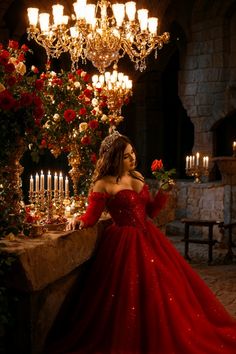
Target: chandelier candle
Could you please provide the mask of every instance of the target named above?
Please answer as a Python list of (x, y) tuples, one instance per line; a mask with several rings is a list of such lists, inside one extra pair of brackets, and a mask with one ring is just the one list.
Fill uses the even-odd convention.
[(69, 15), (64, 15), (64, 5), (57, 4), (52, 6), (52, 14), (53, 22), (50, 23), (50, 13), (39, 13), (39, 8), (28, 8), (29, 27), (27, 30), (29, 37), (45, 48), (48, 59), (53, 58), (59, 58), (62, 53), (69, 52), (72, 62), (72, 70), (78, 68), (78, 62), (80, 58), (84, 62), (88, 59), (100, 72), (104, 72), (107, 67), (114, 63), (117, 63), (120, 58), (127, 54), (134, 64), (136, 69), (142, 71), (146, 69), (146, 57), (154, 51), (156, 58), (158, 52), (169, 39), (169, 33), (165, 32), (161, 35), (157, 35), (158, 29), (158, 17), (148, 17), (148, 9), (142, 9), (136, 10), (136, 3), (133, 1), (122, 3), (111, 4), (108, 0), (99, 0), (96, 5), (92, 4), (87, 4), (87, 0), (77, 0), (73, 5), (74, 9), (74, 13)]

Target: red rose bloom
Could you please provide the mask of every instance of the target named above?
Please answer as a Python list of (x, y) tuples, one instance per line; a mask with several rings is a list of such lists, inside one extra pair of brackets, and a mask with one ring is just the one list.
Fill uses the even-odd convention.
[(22, 50), (25, 52), (27, 52), (29, 49), (27, 45), (23, 44), (21, 47), (21, 51)]
[(85, 115), (87, 112), (86, 108), (82, 107), (83, 108), (80, 108), (78, 113), (80, 113), (78, 114), (82, 116)]
[(8, 47), (14, 49), (18, 49), (19, 45), (19, 43), (17, 41), (13, 40), (9, 40)]
[(7, 110), (11, 110), (15, 105), (15, 101), (11, 94), (11, 93), (6, 90), (5, 90), (0, 93), (0, 109)]
[(33, 100), (33, 96), (29, 93), (22, 93), (21, 95), (20, 102), (20, 106), (23, 107), (30, 106), (32, 104)]
[(91, 143), (91, 138), (89, 136), (85, 135), (85, 136), (81, 138), (81, 143), (84, 145), (90, 145)]
[(84, 82), (89, 82), (90, 78), (90, 76), (91, 75), (87, 74), (83, 77)]
[(151, 169), (152, 172), (163, 169), (163, 164), (162, 160), (158, 160), (156, 159), (152, 162)]
[(86, 89), (83, 91), (85, 96), (90, 98), (92, 94), (92, 90), (88, 89)]
[(44, 85), (44, 81), (40, 79), (37, 79), (35, 82), (35, 86), (36, 90), (40, 91), (41, 90), (43, 89)]
[(95, 153), (92, 153), (90, 158), (91, 158), (92, 163), (95, 164), (96, 164), (97, 160), (97, 157)]
[(14, 86), (16, 82), (16, 78), (13, 76), (9, 76), (6, 81), (6, 84), (10, 87)]
[(64, 113), (64, 117), (67, 122), (69, 123), (73, 121), (76, 117), (76, 112), (72, 109), (67, 109)]
[(92, 120), (88, 122), (88, 126), (93, 130), (98, 128), (99, 124), (97, 120)]
[(11, 63), (7, 63), (5, 66), (5, 72), (10, 73), (14, 72), (15, 70), (15, 66)]

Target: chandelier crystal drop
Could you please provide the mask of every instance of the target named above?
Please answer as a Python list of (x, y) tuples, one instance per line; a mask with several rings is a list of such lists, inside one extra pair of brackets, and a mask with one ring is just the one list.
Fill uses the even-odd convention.
[(53, 58), (59, 58), (62, 53), (69, 52), (72, 63), (72, 70), (76, 69), (80, 59), (85, 63), (87, 58), (101, 72), (105, 72), (105, 69), (111, 65), (118, 62), (126, 53), (135, 65), (135, 68), (141, 71), (145, 70), (146, 66), (145, 59), (152, 51), (156, 52), (162, 48), (164, 44), (169, 41), (169, 33), (165, 32), (161, 35), (157, 35), (158, 23), (157, 17), (148, 17), (148, 10), (144, 9), (136, 10), (136, 4), (133, 0), (124, 4), (120, 3), (112, 4), (106, 0), (101, 0), (94, 4), (87, 4), (86, 0), (77, 0), (73, 5), (74, 9), (74, 13), (69, 16), (64, 15), (64, 5), (57, 4), (52, 6), (52, 22), (49, 13), (39, 13), (39, 8), (28, 8), (29, 27), (27, 30), (29, 39), (34, 39), (37, 43), (45, 48), (48, 59)]

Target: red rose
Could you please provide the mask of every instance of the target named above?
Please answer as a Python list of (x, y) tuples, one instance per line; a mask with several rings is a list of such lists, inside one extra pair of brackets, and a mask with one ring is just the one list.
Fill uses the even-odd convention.
[(0, 93), (0, 109), (6, 110), (10, 110), (15, 106), (15, 102), (16, 102), (10, 93), (6, 90), (5, 90)]
[(77, 75), (80, 76), (83, 70), (81, 69), (77, 69), (79, 70), (76, 70)]
[(7, 63), (5, 66), (5, 72), (10, 73), (14, 72), (15, 70), (15, 66), (11, 63)]
[(14, 86), (16, 82), (16, 78), (14, 76), (10, 76), (8, 79), (7, 77), (6, 84), (10, 87)]
[(156, 159), (152, 162), (151, 169), (152, 172), (163, 169), (163, 164), (162, 160), (158, 160)]
[(92, 163), (95, 164), (96, 164), (97, 160), (97, 158), (96, 153), (92, 153), (90, 157)]
[(23, 53), (22, 53), (18, 56), (18, 60), (21, 62), (24, 62), (25, 61), (25, 57)]
[(40, 144), (42, 148), (46, 148), (47, 147), (47, 143), (46, 139), (42, 139), (41, 142), (41, 144)]
[(81, 143), (84, 145), (90, 145), (91, 143), (91, 138), (89, 136), (85, 135), (85, 136), (81, 138)]
[(90, 75), (89, 74), (85, 74), (83, 78), (84, 82), (89, 82), (90, 78)]
[(32, 104), (33, 100), (33, 96), (31, 94), (27, 93), (22, 93), (21, 96), (20, 101), (20, 105), (23, 107), (30, 106)]
[(36, 90), (40, 91), (41, 90), (43, 89), (44, 85), (44, 81), (40, 79), (37, 79), (35, 82), (35, 86)]
[(18, 49), (19, 45), (19, 43), (17, 41), (13, 40), (9, 40), (8, 47), (14, 49)]
[(92, 120), (88, 122), (88, 126), (93, 130), (98, 128), (99, 124), (97, 120)]
[(92, 94), (92, 90), (88, 89), (85, 89), (83, 92), (85, 96), (90, 98)]
[(24, 43), (21, 47), (21, 51), (22, 49), (25, 53), (26, 52), (29, 50), (29, 47), (26, 45)]
[(64, 117), (67, 122), (69, 123), (73, 121), (76, 117), (76, 112), (72, 109), (67, 109), (64, 113)]
[(80, 113), (78, 114), (82, 116), (85, 115), (87, 112), (86, 108), (82, 107), (83, 108), (80, 108), (78, 113)]

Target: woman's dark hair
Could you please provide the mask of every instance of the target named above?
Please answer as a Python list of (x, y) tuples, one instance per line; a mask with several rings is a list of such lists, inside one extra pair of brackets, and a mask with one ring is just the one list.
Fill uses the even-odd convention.
[[(120, 135), (108, 146), (102, 143), (99, 152), (99, 156), (93, 176), (92, 183), (94, 183), (104, 177), (109, 175), (112, 176), (116, 176), (118, 181), (122, 175), (123, 171), (123, 164), (124, 152), (128, 144), (131, 145), (136, 156), (135, 148), (132, 143), (128, 137), (123, 135)], [(138, 178), (135, 173), (130, 172), (134, 178)]]

